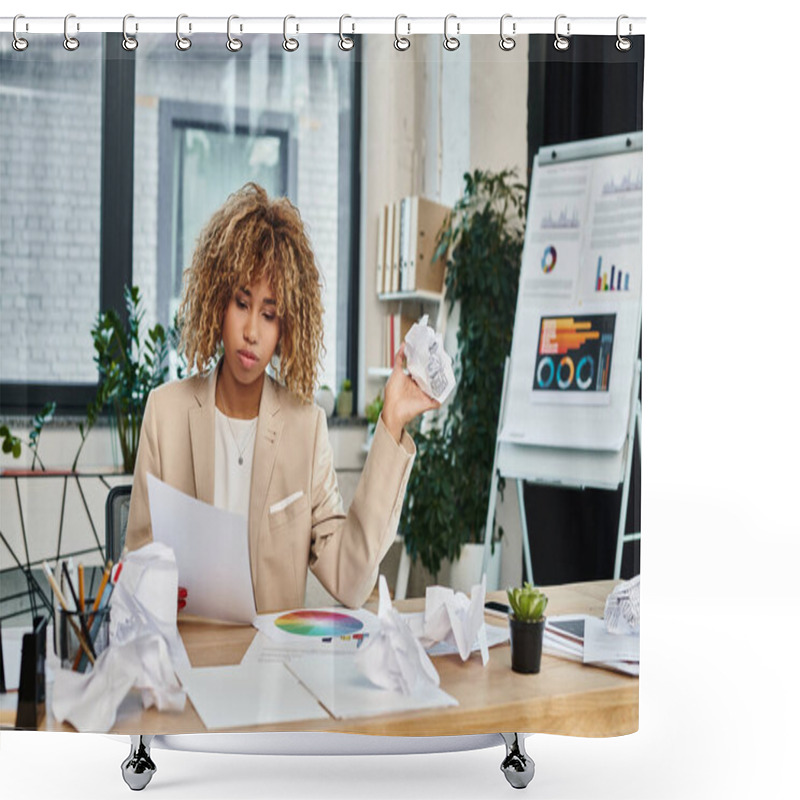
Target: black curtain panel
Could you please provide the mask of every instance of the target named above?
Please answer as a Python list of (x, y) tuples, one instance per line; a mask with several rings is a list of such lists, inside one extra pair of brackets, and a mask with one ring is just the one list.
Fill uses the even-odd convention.
[[(530, 37), (528, 116), (528, 175), (530, 180), (533, 158), (538, 151), (551, 145), (643, 130), (644, 37), (635, 37), (630, 51), (620, 53), (613, 37), (590, 36), (572, 37), (568, 51), (555, 50), (553, 35), (536, 35)], [(613, 577), (622, 490), (572, 489), (526, 484), (524, 494), (534, 576), (537, 584), (557, 584)], [(640, 531), (641, 467), (639, 442), (636, 438), (625, 528), (627, 532)], [(640, 572), (640, 542), (625, 544), (621, 573), (624, 579)]]

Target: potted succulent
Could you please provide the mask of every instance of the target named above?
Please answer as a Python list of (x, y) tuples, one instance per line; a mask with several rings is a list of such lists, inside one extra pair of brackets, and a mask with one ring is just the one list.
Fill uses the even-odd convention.
[(373, 401), (365, 407), (365, 414), (368, 422), (367, 441), (367, 446), (371, 443), (384, 403), (383, 398), (379, 392)]
[[(509, 169), (496, 173), (477, 170), (464, 176), (465, 189), (439, 234), (434, 260), (447, 253), (446, 296), (451, 311), (457, 302), (460, 310), (454, 366), (457, 382), (456, 392), (431, 430), (414, 432), (418, 453), (409, 481), (400, 527), (408, 553), (435, 576), (446, 558), (453, 564), (462, 556), (462, 550), (480, 548), (479, 566), (483, 559), (483, 548), (505, 362), (511, 346), (524, 235), (526, 191)], [(496, 526), (491, 538), (493, 554), (503, 530)], [(473, 575), (468, 586), (480, 581), (480, 575)]]
[(524, 587), (508, 588), (507, 594), (511, 608), (509, 619), (512, 670), (522, 673), (538, 673), (540, 669), (545, 621), (544, 613), (548, 600), (547, 596), (529, 582), (525, 582)]
[(324, 410), (327, 418), (332, 417), (335, 409), (335, 397), (331, 388), (327, 385), (323, 384), (319, 388), (315, 396), (315, 403)]
[(340, 391), (337, 400), (336, 410), (339, 417), (351, 417), (353, 409), (353, 399), (352, 384), (350, 379), (344, 379), (342, 383)]

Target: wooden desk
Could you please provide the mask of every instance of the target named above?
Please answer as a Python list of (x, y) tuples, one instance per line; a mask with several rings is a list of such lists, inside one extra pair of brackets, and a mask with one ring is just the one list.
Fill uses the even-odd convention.
[[(489, 664), (484, 668), (477, 653), (463, 663), (458, 655), (436, 657), (433, 661), (441, 677), (441, 688), (456, 698), (460, 706), (345, 720), (313, 720), (237, 729), (243, 731), (327, 731), (400, 736), (459, 735), (496, 732), (535, 732), (600, 737), (629, 734), (638, 730), (638, 679), (544, 654), (539, 675), (519, 675), (510, 669), (510, 648), (508, 644), (491, 648)], [(180, 622), (180, 628), (192, 665), (203, 666), (240, 663), (256, 632), (254, 628), (223, 626), (198, 622)], [(112, 733), (143, 734), (199, 733), (207, 730), (189, 700), (181, 714), (122, 709)], [(605, 600), (615, 580), (544, 588), (549, 597), (548, 614), (585, 613), (602, 616)], [(400, 601), (395, 605), (402, 611), (423, 610), (424, 599)], [(48, 713), (46, 730), (72, 730), (71, 726), (58, 724)], [(504, 592), (491, 593), (491, 599), (505, 601)], [(500, 622), (496, 617), (487, 616), (487, 622)]]

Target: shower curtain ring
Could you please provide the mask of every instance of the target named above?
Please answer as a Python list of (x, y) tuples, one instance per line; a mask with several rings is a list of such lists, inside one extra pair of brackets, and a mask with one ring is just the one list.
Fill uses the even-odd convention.
[(284, 19), (283, 32), (284, 40), (282, 44), (283, 49), (288, 52), (293, 52), (297, 50), (299, 46), (299, 43), (297, 39), (288, 37), (288, 21), (296, 19), (297, 18), (291, 15), (287, 15)]
[[(616, 29), (617, 40), (615, 45), (618, 50), (622, 52), (627, 52), (632, 46), (631, 40), (621, 35), (621, 21), (624, 19), (630, 19), (625, 15), (621, 15), (617, 18)], [(632, 34), (632, 25), (628, 22), (628, 34)]]
[(566, 51), (570, 46), (569, 36), (571, 35), (570, 30), (571, 26), (569, 22), (567, 22), (567, 32), (566, 37), (560, 35), (558, 29), (560, 19), (565, 19), (568, 17), (564, 14), (560, 14), (555, 17), (554, 31), (555, 33), (554, 48), (560, 51)]
[[(353, 49), (355, 43), (353, 39), (344, 35), (343, 30), (343, 23), (345, 19), (353, 19), (349, 14), (345, 14), (340, 17), (339, 24), (339, 39), (338, 46), (343, 51), (348, 51)], [(354, 23), (351, 23), (353, 33), (355, 28)]]
[[(77, 50), (80, 44), (78, 39), (69, 35), (68, 28), (69, 19), (77, 17), (75, 14), (66, 14), (64, 22), (64, 40), (63, 45), (65, 49), (71, 52)], [(76, 30), (79, 30), (79, 24), (76, 23)]]
[(17, 32), (17, 20), (26, 18), (23, 15), (19, 14), (13, 17), (12, 32), (13, 36), (12, 45), (15, 51), (21, 52), (27, 49), (29, 43), (26, 39), (19, 36)]
[(239, 19), (239, 17), (235, 15), (228, 16), (227, 27), (227, 38), (226, 47), (231, 52), (237, 52), (242, 49), (243, 43), (240, 39), (233, 37), (231, 31), (231, 24), (234, 19)]
[[(192, 43), (189, 38), (182, 36), (180, 29), (180, 24), (182, 19), (188, 18), (188, 14), (179, 14), (176, 19), (176, 40), (175, 45), (178, 50), (185, 51), (191, 47)], [(191, 33), (191, 22), (188, 29)]]
[[(122, 30), (122, 39), (121, 46), (127, 51), (134, 51), (138, 46), (138, 40), (134, 37), (130, 37), (127, 32), (127, 20), (136, 18), (131, 14), (127, 14), (123, 17)], [(138, 31), (138, 24), (136, 28)]]
[[(506, 19), (512, 19), (512, 14), (504, 14), (500, 20), (500, 37), (499, 46), (502, 50), (507, 51), (514, 49), (516, 42), (512, 35), (508, 35), (504, 33), (504, 24)], [(512, 22), (512, 33), (516, 32), (515, 27), (515, 23)]]
[[(399, 36), (399, 21), (402, 19), (407, 19), (406, 15), (402, 14), (395, 17), (395, 37), (394, 46), (397, 51), (404, 51), (409, 49), (411, 45), (410, 38)], [(406, 22), (407, 26), (407, 32), (410, 33), (410, 24)]]
[[(457, 50), (460, 46), (460, 40), (455, 36), (448, 36), (448, 23), (450, 19), (457, 19), (456, 14), (449, 14), (445, 17), (444, 24), (444, 39), (443, 44), (444, 48), (451, 52)], [(458, 33), (460, 29), (460, 23), (456, 22), (456, 32)]]

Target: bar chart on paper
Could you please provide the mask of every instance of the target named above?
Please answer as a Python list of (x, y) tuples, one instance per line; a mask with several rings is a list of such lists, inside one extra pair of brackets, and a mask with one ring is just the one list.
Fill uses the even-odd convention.
[(595, 285), (595, 292), (606, 292), (610, 291), (625, 292), (630, 291), (630, 272), (618, 268), (616, 264), (611, 264), (610, 270), (607, 268), (603, 270), (603, 261), (602, 256), (598, 256), (597, 271)]

